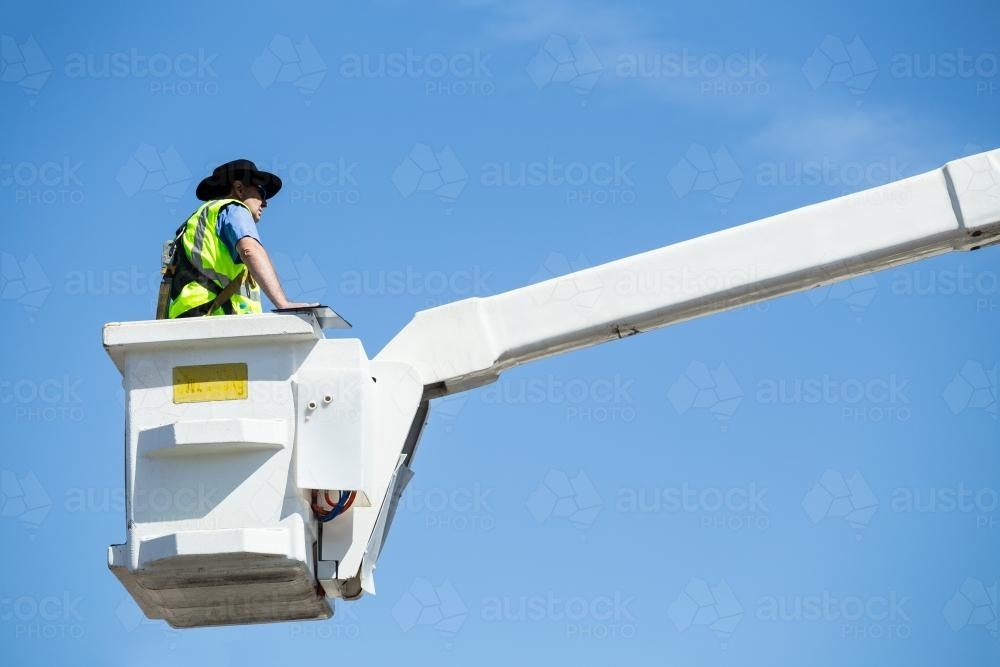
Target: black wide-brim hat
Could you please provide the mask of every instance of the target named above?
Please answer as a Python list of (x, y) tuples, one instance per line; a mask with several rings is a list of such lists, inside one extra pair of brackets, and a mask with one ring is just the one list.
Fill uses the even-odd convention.
[(259, 170), (252, 161), (245, 159), (238, 159), (219, 166), (214, 169), (212, 175), (202, 180), (196, 188), (196, 197), (203, 202), (223, 198), (228, 195), (235, 181), (249, 182), (264, 188), (268, 200), (274, 197), (282, 187), (282, 181), (277, 175), (264, 171)]

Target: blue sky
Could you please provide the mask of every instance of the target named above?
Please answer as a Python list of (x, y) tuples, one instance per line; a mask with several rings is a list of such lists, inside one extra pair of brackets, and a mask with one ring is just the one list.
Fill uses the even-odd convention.
[[(100, 346), (103, 323), (152, 317), (161, 244), (196, 205), (194, 186), (216, 164), (242, 156), (280, 173), (286, 187), (267, 209), (259, 230), (292, 297), (327, 302), (349, 318), (372, 356), (421, 308), (489, 294), (923, 172), (958, 157), (1000, 146), (1000, 82), (996, 3), (734, 3), (467, 2), (160, 4), (139, 8), (39, 2), (8, 4), (3, 28), (0, 153), (4, 346), (0, 397), (3, 485), (0, 645), (9, 664), (160, 664), (267, 664), (318, 659), (474, 663), (865, 664), (985, 664), (1000, 659), (995, 621), (1000, 538), (997, 379), (1000, 298), (997, 249), (939, 257), (831, 289), (801, 294), (514, 369), (495, 385), (437, 402), (414, 466), (416, 473), (377, 570), (379, 595), (339, 608), (331, 621), (180, 632), (144, 619), (106, 567), (106, 545), (124, 540), (121, 378)], [(422, 592), (453, 600), (438, 610), (461, 625), (452, 635), (412, 610)]]

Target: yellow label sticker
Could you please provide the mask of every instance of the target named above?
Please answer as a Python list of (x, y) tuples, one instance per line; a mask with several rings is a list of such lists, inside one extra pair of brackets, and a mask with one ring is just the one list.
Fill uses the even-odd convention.
[(248, 368), (246, 363), (230, 363), (193, 366), (173, 367), (173, 403), (183, 403), (235, 400), (245, 400), (248, 395)]

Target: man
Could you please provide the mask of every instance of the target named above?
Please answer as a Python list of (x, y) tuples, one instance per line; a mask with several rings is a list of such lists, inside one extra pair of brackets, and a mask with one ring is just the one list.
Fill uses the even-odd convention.
[(260, 240), (256, 227), (269, 200), (279, 192), (283, 184), (278, 176), (258, 169), (254, 163), (244, 158), (218, 166), (196, 189), (196, 197), (204, 202), (178, 230), (175, 246), (176, 263), (170, 289), (169, 318), (227, 314), (262, 313), (260, 294), (261, 288), (277, 309), (318, 305), (292, 302), (287, 299), (272, 263)]

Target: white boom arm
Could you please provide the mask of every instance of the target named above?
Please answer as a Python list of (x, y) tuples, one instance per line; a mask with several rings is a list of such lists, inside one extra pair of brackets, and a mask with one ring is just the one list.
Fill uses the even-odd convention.
[(865, 191), (760, 220), (487, 298), (473, 298), (422, 311), (376, 356), (376, 360), (392, 360), (417, 365), (425, 385), (446, 394), (494, 381), (501, 371), (519, 364), (899, 265), (953, 250), (967, 250), (998, 242), (1000, 231), (1000, 149), (953, 162), (940, 169)]
[(123, 376), (127, 400), (126, 443), (126, 543), (109, 547), (109, 567), (148, 616), (182, 627), (328, 618), (333, 613), (329, 598), (353, 599), (374, 591), (373, 574), (433, 398), (489, 383), (515, 365), (955, 250), (970, 250), (1000, 242), (1000, 149), (952, 162), (932, 172), (489, 297), (469, 299), (421, 312), (372, 360), (357, 339), (325, 339), (317, 313), (249, 315), (107, 324), (103, 343)]

